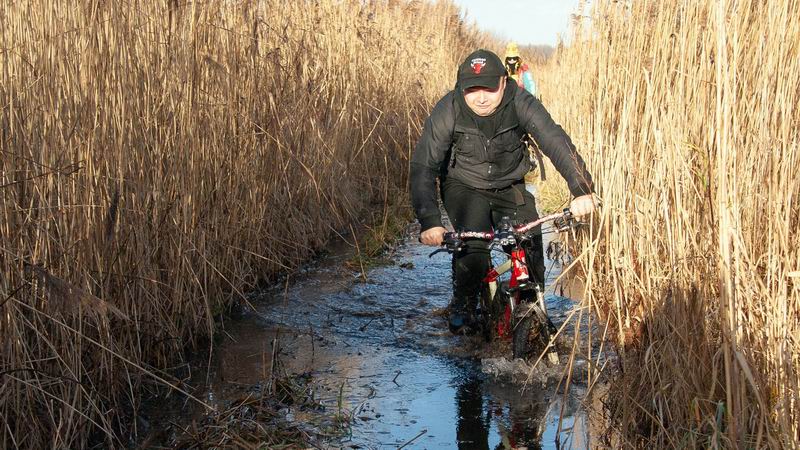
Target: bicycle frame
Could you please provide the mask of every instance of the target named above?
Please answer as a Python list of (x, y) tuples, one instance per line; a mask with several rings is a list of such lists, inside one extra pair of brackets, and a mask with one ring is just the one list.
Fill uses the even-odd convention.
[[(526, 285), (530, 278), (524, 249), (517, 247), (512, 250), (507, 260), (498, 266), (491, 269), (483, 280), (489, 287), (490, 300), (494, 302), (498, 284), (498, 279), (504, 274), (511, 271), (511, 276), (509, 280), (509, 291), (514, 294), (509, 296), (509, 302), (505, 306), (501, 320), (498, 321), (496, 331), (499, 337), (506, 338), (510, 336), (512, 330), (511, 323), (511, 317), (520, 301), (519, 296), (519, 290)], [(538, 284), (535, 287), (538, 295)]]

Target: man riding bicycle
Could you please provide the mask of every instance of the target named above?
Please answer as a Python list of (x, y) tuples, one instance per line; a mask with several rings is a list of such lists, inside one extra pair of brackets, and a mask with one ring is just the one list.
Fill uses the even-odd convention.
[[(442, 202), (452, 225), (458, 231), (491, 231), (503, 215), (519, 222), (528, 222), (538, 218), (534, 197), (525, 189), (524, 177), (533, 167), (525, 141), (527, 134), (531, 135), (567, 182), (573, 198), (569, 208), (577, 218), (593, 213), (594, 207), (592, 179), (569, 137), (562, 128), (554, 122), (539, 100), (513, 82), (507, 82), (507, 72), (501, 59), (491, 51), (479, 49), (468, 56), (459, 67), (456, 86), (438, 102), (425, 122), (423, 133), (415, 148), (411, 163), (410, 182), (412, 204), (421, 226), (420, 239), (425, 245), (440, 246), (445, 232), (436, 195), (436, 181), (438, 177)], [(449, 328), (452, 333), (466, 332), (472, 323), (482, 287), (482, 280), (491, 263), (486, 241), (466, 241), (465, 248), (453, 255), (453, 296), (449, 306)], [(525, 243), (528, 266), (532, 269), (532, 276), (542, 285), (544, 281), (544, 255), (541, 234)]]

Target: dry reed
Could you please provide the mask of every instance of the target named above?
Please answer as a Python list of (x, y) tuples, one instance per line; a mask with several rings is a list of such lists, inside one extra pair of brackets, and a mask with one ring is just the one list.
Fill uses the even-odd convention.
[(122, 446), (139, 403), (143, 383), (170, 378), (161, 371), (187, 347), (204, 341), (215, 329), (215, 317), (261, 279), (297, 266), (325, 244), (330, 234), (405, 191), (407, 160), (424, 112), (452, 81), (456, 60), (477, 33), (462, 24), (458, 10), (448, 2), (386, 1), (247, 2), (210, 1), (54, 2), (46, 0), (22, 0), (0, 3), (0, 321), (0, 448), (78, 448), (92, 443), (113, 447)]
[(800, 238), (800, 177), (798, 173), (800, 134), (800, 59), (796, 58), (800, 34), (800, 3), (793, 1), (716, 0), (608, 1), (596, 1), (590, 22), (576, 21), (576, 37), (570, 47), (562, 47), (540, 77), (545, 104), (566, 126), (590, 160), (604, 204), (597, 232), (585, 258), (588, 291), (584, 302), (607, 323), (616, 345), (620, 368), (610, 388), (610, 425), (619, 445), (644, 448), (795, 448), (800, 440)]

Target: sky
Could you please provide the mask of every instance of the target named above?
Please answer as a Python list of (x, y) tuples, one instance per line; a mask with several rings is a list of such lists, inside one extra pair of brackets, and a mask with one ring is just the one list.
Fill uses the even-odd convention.
[(547, 44), (555, 46), (557, 42), (557, 37), (560, 32), (566, 40), (570, 21), (570, 16), (576, 9), (579, 0), (453, 0), (457, 4), (467, 11), (467, 21), (474, 20), (480, 28), (497, 33), (501, 37), (516, 41), (520, 45), (528, 45)]

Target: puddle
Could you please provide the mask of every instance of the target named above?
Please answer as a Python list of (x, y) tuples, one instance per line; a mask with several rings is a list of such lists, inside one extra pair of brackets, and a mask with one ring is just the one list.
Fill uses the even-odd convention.
[[(393, 256), (393, 264), (369, 270), (366, 283), (344, 264), (350, 252), (339, 249), (310, 268), (295, 281), (262, 293), (252, 301), (257, 310), (226, 321), (225, 339), (216, 344), (212, 357), (201, 363), (203, 370), (195, 368), (190, 383), (205, 402), (220, 409), (249, 387), (262, 383), (277, 373), (306, 374), (313, 380), (314, 398), (330, 412), (351, 418), (347, 435), (324, 443), (321, 448), (408, 448), (423, 449), (585, 448), (589, 445), (586, 420), (580, 401), (586, 388), (578, 382), (573, 384), (567, 394), (556, 390), (562, 368), (527, 383), (528, 368), (509, 369), (507, 361), (497, 358), (505, 354), (502, 348), (489, 348), (476, 339), (451, 336), (440, 313), (450, 298), (450, 262), (447, 254), (427, 258), (431, 250), (410, 239)], [(159, 422), (188, 422), (203, 415), (197, 405), (186, 401), (177, 408), (162, 408)], [(545, 299), (557, 326), (576, 303), (561, 296), (549, 295)], [(289, 411), (295, 421), (305, 420), (300, 413)], [(552, 280), (559, 272), (558, 263), (549, 275)]]

